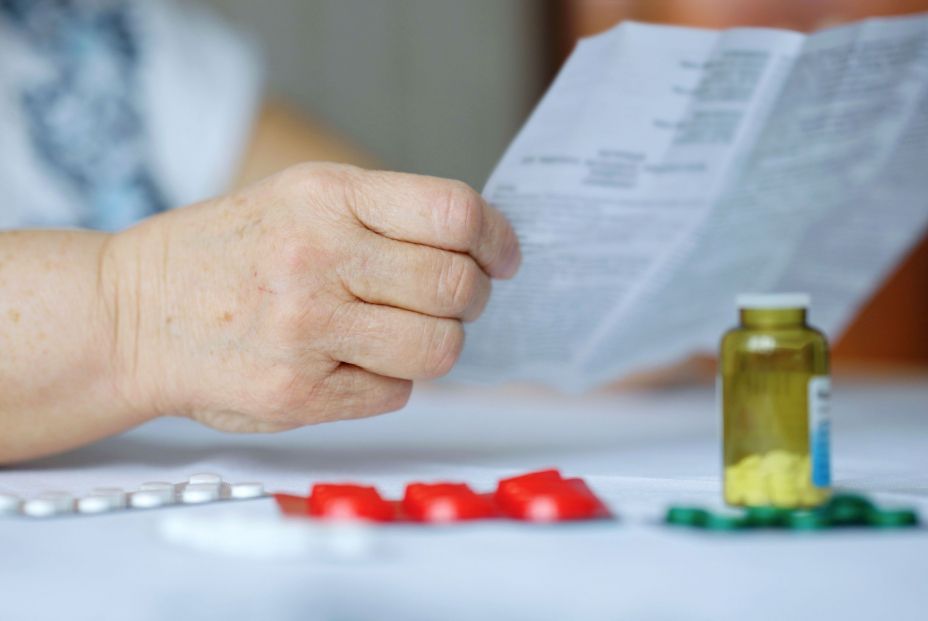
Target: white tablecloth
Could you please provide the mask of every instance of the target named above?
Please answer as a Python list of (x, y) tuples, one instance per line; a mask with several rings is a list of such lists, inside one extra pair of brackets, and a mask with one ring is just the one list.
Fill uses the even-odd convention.
[[(718, 502), (720, 449), (717, 415), (711, 388), (575, 398), (512, 390), (496, 391), (430, 387), (417, 392), (407, 410), (383, 417), (321, 426), (273, 436), (225, 436), (183, 420), (163, 420), (79, 451), (0, 472), (0, 490), (28, 495), (51, 488), (81, 493), (98, 486), (133, 487), (147, 480), (183, 481), (192, 472), (215, 471), (229, 480), (262, 480), (269, 489), (306, 493), (313, 480), (350, 480), (377, 483), (386, 495), (399, 496), (406, 481), (451, 478), (488, 491), (499, 477), (550, 465), (586, 479), (620, 517), (614, 522), (551, 526), (487, 523), (441, 528), (387, 526), (374, 531), (375, 552), (361, 562), (336, 562), (323, 558), (261, 560), (223, 556), (167, 543), (159, 535), (159, 525), (170, 516), (277, 515), (273, 501), (265, 500), (46, 520), (4, 519), (0, 523), (0, 620), (41, 619), (443, 619), (590, 619), (719, 621), (726, 619), (928, 619), (928, 530), (863, 532), (711, 534), (668, 528), (658, 522), (668, 503)], [(883, 501), (916, 505), (928, 516), (928, 376), (887, 382), (864, 378), (836, 380), (833, 426), (835, 478), (839, 486), (864, 491)]]

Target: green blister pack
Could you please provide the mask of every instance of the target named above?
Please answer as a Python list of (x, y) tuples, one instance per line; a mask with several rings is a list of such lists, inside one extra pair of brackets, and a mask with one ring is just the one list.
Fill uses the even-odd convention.
[(919, 524), (918, 512), (911, 508), (883, 508), (862, 495), (843, 493), (834, 496), (822, 506), (812, 509), (787, 509), (772, 507), (727, 508), (723, 510), (710, 510), (702, 507), (686, 506), (671, 506), (664, 517), (667, 524), (714, 531), (726, 531), (766, 529), (805, 531), (852, 527), (891, 529), (913, 527)]

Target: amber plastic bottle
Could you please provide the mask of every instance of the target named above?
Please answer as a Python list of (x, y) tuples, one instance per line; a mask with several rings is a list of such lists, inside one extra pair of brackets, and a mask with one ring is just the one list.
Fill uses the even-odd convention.
[(829, 420), (830, 381), (828, 344), (824, 335), (806, 323), (809, 296), (802, 294), (756, 294), (737, 297), (741, 325), (726, 333), (722, 339), (719, 363), (719, 396), (722, 408), (723, 430), (724, 497), (728, 504), (739, 506), (770, 506), (793, 508), (818, 506), (828, 498), (830, 489)]

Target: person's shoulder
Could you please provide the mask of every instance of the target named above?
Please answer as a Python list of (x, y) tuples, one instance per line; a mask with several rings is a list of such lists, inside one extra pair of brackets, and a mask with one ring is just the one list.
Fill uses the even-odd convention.
[(141, 26), (142, 53), (146, 56), (139, 85), (146, 112), (156, 169), (166, 188), (171, 205), (188, 204), (215, 194), (227, 188), (238, 169), (263, 98), (263, 62), (256, 40), (246, 31), (203, 4), (170, 0), (163, 2), (136, 2), (134, 6)]

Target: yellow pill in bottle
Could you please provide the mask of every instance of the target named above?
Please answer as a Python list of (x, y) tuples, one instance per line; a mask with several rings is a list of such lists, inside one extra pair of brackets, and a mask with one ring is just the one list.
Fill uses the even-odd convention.
[(724, 496), (728, 504), (739, 506), (773, 506), (791, 508), (816, 506), (827, 500), (830, 488), (829, 421), (830, 382), (828, 345), (824, 335), (807, 324), (808, 296), (803, 294), (757, 294), (738, 296), (740, 324), (725, 334), (721, 342), (719, 362), (719, 392), (723, 421)]

